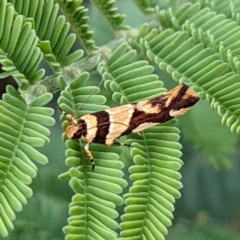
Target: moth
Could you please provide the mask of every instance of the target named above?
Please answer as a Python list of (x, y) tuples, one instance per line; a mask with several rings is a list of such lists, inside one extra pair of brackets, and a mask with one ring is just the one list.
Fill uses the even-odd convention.
[(132, 133), (139, 133), (144, 130), (170, 120), (186, 113), (189, 109), (192, 106), (199, 101), (199, 96), (191, 89), (187, 85), (182, 84), (163, 95), (152, 99), (140, 101), (140, 102), (124, 105), (108, 109), (107, 110), (81, 116), (78, 120), (74, 115), (68, 114), (62, 111), (66, 115), (69, 122), (65, 130), (67, 138), (72, 139), (82, 139), (86, 141), (84, 148), (87, 156), (90, 160), (92, 165), (92, 170), (94, 170), (94, 163), (93, 156), (89, 149), (89, 145), (92, 143), (96, 143), (105, 144), (109, 146), (113, 144), (120, 144), (115, 142), (115, 140), (125, 135)]

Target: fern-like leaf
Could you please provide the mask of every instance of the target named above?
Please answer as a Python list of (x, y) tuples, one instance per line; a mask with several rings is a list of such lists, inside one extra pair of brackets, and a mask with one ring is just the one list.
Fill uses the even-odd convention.
[(146, 14), (150, 14), (154, 12), (154, 8), (152, 8), (151, 0), (134, 0), (133, 2), (137, 5), (142, 12)]
[(14, 211), (21, 211), (23, 205), (27, 204), (27, 198), (31, 197), (32, 191), (28, 186), (36, 175), (37, 168), (30, 158), (42, 164), (46, 164), (48, 160), (44, 155), (37, 151), (34, 147), (41, 147), (49, 142), (49, 130), (41, 125), (54, 125), (54, 119), (50, 117), (53, 113), (53, 109), (41, 107), (52, 99), (52, 94), (46, 94), (36, 99), (29, 105), (27, 105), (21, 95), (11, 86), (7, 86), (7, 93), (3, 95), (3, 99), (0, 103), (0, 170), (1, 174), (0, 191), (0, 233), (3, 237), (8, 235), (8, 231), (13, 229), (12, 221), (15, 219), (15, 215)]
[(35, 29), (41, 51), (44, 53), (44, 56), (55, 72), (62, 72), (61, 68), (74, 62), (82, 56), (82, 50), (75, 51), (73, 54), (68, 55), (74, 43), (76, 38), (76, 34), (69, 34), (69, 30), (70, 26), (66, 21), (64, 16), (58, 16), (59, 6), (58, 4), (54, 4), (54, 0), (50, 0), (44, 1), (45, 0), (28, 1), (20, 0), (16, 1), (14, 0), (10, 0), (19, 14), (23, 14), (27, 18), (33, 19), (34, 23), (33, 28)]
[[(67, 148), (66, 153), (66, 164), (71, 167), (67, 173), (63, 173), (60, 177), (70, 179), (69, 183), (75, 194), (69, 207), (70, 216), (68, 220), (68, 225), (63, 229), (67, 239), (84, 239), (84, 235), (91, 239), (116, 239), (116, 235), (115, 230), (119, 227), (115, 220), (118, 216), (114, 206), (123, 204), (122, 198), (118, 195), (128, 183), (122, 178), (123, 174), (121, 170), (125, 165), (118, 159), (122, 149), (117, 147), (110, 148), (104, 145), (98, 144), (91, 144), (90, 148), (94, 156), (96, 166), (93, 173), (90, 163), (83, 150), (83, 140), (66, 140), (64, 133)], [(94, 91), (95, 87), (80, 87), (88, 78), (90, 74), (84, 73), (67, 88), (62, 92), (58, 102), (62, 109), (67, 112), (73, 114), (75, 109)], [(102, 105), (105, 101), (104, 97), (100, 95), (94, 95), (82, 108), (79, 114), (86, 114), (106, 109), (106, 106)], [(64, 121), (63, 124), (64, 127), (68, 122)]]
[[(179, 130), (173, 126), (174, 120), (170, 123), (161, 125), (141, 132), (141, 137), (137, 135), (129, 136), (128, 142), (132, 143), (134, 147), (131, 151), (135, 164), (129, 170), (131, 174), (130, 177), (133, 181), (133, 185), (130, 189), (129, 193), (125, 195), (125, 204), (126, 202), (125, 214), (121, 217), (122, 221), (120, 225), (121, 229), (121, 237), (118, 239), (163, 239), (167, 232), (167, 227), (171, 225), (172, 213), (174, 206), (175, 198), (180, 198), (180, 192), (177, 190), (183, 186), (179, 180), (182, 176), (176, 171), (180, 169), (182, 162), (179, 158), (181, 154), (180, 150), (181, 146), (177, 141), (179, 140)], [(116, 49), (108, 62), (108, 70), (100, 65), (99, 70), (102, 74), (105, 70), (105, 87), (114, 91), (113, 100), (123, 103), (135, 102), (143, 99), (150, 98), (163, 94), (166, 90), (162, 88), (162, 83), (155, 74), (151, 74), (154, 68), (145, 61), (139, 61), (132, 63), (133, 58), (136, 56), (136, 51), (132, 50), (127, 52), (127, 44), (123, 44)]]
[(93, 51), (98, 49), (95, 45), (93, 38), (93, 31), (88, 30), (90, 29), (88, 24), (89, 18), (87, 15), (88, 11), (84, 6), (81, 6), (82, 1), (77, 0), (71, 1), (73, 0), (65, 0), (63, 1), (56, 1), (59, 3), (61, 10), (65, 15), (68, 19), (71, 25), (78, 37), (83, 47), (90, 53)]
[(172, 212), (174, 209), (175, 198), (180, 198), (181, 194), (178, 190), (183, 186), (179, 180), (181, 179), (181, 174), (177, 170), (181, 169), (182, 162), (179, 158), (181, 154), (180, 150), (181, 146), (178, 142), (179, 138), (179, 130), (173, 126), (175, 121), (172, 121), (167, 124), (149, 129), (145, 131), (143, 138), (136, 136), (131, 136), (129, 141), (135, 143), (131, 153), (134, 158), (135, 166), (130, 167), (130, 177), (133, 181), (133, 185), (130, 189), (129, 193), (125, 195), (125, 201), (127, 206), (125, 209), (125, 214), (121, 217), (123, 221), (121, 224), (121, 239), (128, 239), (128, 237), (133, 237), (140, 236), (144, 239), (164, 239), (168, 232), (166, 228), (172, 225), (171, 221), (173, 218)]
[(32, 23), (26, 20), (23, 16), (19, 15), (16, 16), (12, 4), (7, 4), (7, 0), (2, 0), (4, 1), (0, 1), (0, 14), (1, 18), (0, 29), (0, 62), (3, 66), (2, 68), (5, 72), (0, 74), (0, 78), (4, 78), (10, 75), (12, 75), (16, 80), (21, 87), (21, 89), (26, 89), (30, 84), (34, 84), (42, 78), (45, 72), (43, 69), (38, 70), (39, 64), (42, 59), (42, 54), (40, 50), (37, 46), (38, 42), (36, 37), (35, 32), (32, 28)]
[[(175, 15), (175, 20), (178, 20), (179, 25), (183, 24), (183, 28), (191, 34), (197, 42), (200, 42), (208, 47), (204, 51), (208, 49), (216, 53), (204, 59), (199, 57), (202, 55), (198, 54), (196, 59), (193, 52), (189, 55), (190, 51), (188, 51), (182, 56), (193, 56), (188, 62), (181, 67), (176, 60), (170, 63), (169, 69), (175, 68), (169, 71), (174, 72), (174, 76), (178, 79), (188, 77), (194, 85), (198, 86), (203, 98), (206, 98), (210, 103), (212, 108), (217, 109), (218, 114), (222, 116), (222, 122), (231, 128), (229, 129), (233, 132), (239, 133), (240, 131), (239, 108), (240, 104), (238, 96), (239, 96), (239, 71), (240, 73), (238, 57), (240, 52), (240, 45), (238, 40), (240, 36), (239, 31), (239, 23), (234, 19), (226, 19), (224, 15), (211, 12), (209, 8), (204, 8), (200, 10), (200, 5), (197, 3), (193, 5), (189, 4), (180, 10)], [(194, 62), (195, 58), (198, 62), (201, 59), (203, 60), (198, 63), (198, 67)], [(159, 55), (161, 53), (155, 48), (153, 51)], [(190, 76), (191, 72), (194, 74), (194, 78)], [(192, 64), (187, 64), (191, 61), (195, 66)], [(212, 59), (211, 63), (207, 59)], [(178, 77), (175, 76), (180, 73)], [(205, 72), (206, 69), (209, 73)]]
[(218, 0), (207, 1), (203, 0), (198, 0), (198, 1), (201, 5), (202, 8), (209, 8), (213, 10), (215, 12), (219, 14), (224, 14), (227, 18), (231, 18), (239, 22), (239, 11), (240, 9), (238, 0), (228, 0), (224, 1)]
[[(138, 61), (134, 63), (131, 63), (136, 55), (136, 51), (132, 50), (126, 53), (128, 46), (127, 44), (123, 44), (118, 48), (117, 48), (111, 57), (108, 62), (108, 70), (100, 65), (99, 66), (99, 70), (101, 74), (104, 74), (105, 78), (104, 84), (106, 89), (113, 91), (113, 100), (122, 104), (133, 103), (145, 99), (153, 98), (162, 94), (166, 91), (162, 87), (162, 82), (158, 80), (158, 75), (152, 74), (154, 67), (150, 66), (147, 61)], [(135, 83), (139, 83), (137, 93)]]
[[(208, 8), (201, 8), (200, 3), (194, 4), (187, 4), (175, 13), (163, 11), (159, 13), (159, 18), (165, 28), (173, 28), (163, 31), (160, 35), (155, 28), (146, 35), (131, 41), (132, 46), (142, 50), (145, 46), (147, 50), (146, 53), (149, 58), (157, 63), (161, 69), (171, 74), (176, 81), (180, 81), (193, 86), (203, 99), (206, 99), (222, 118), (222, 123), (230, 127), (231, 131), (240, 133), (239, 108), (239, 67), (238, 58), (240, 49), (240, 45), (238, 40), (240, 36), (238, 23), (233, 19), (226, 19), (224, 15), (213, 12)], [(223, 150), (219, 147), (216, 153), (219, 157)], [(142, 32), (146, 33), (149, 29), (144, 25)], [(210, 135), (215, 135), (213, 127), (209, 132)], [(173, 32), (180, 29), (183, 28), (187, 32), (181, 31)], [(199, 145), (205, 145), (196, 139)], [(215, 141), (213, 145), (218, 145)]]
[[(229, 126), (231, 131), (240, 133), (239, 106), (239, 70), (238, 55), (240, 47), (239, 42), (239, 27), (237, 22), (229, 19), (226, 20), (223, 15), (218, 15), (206, 8), (200, 9), (200, 3), (193, 4), (188, 4), (174, 14), (170, 11), (167, 15), (162, 12), (158, 13), (161, 22), (161, 16), (168, 16), (165, 20), (165, 28), (171, 27), (172, 30), (168, 29), (159, 34), (155, 28), (151, 31), (143, 38), (138, 40), (140, 44), (136, 41), (129, 41), (135, 46), (139, 46), (138, 49), (144, 49), (147, 56), (150, 60), (155, 62), (161, 69), (172, 75), (175, 80), (191, 86), (200, 94), (203, 99), (207, 99), (211, 105), (222, 117), (222, 122)], [(174, 31), (182, 28), (187, 31)], [(146, 32), (147, 28), (141, 28)]]
[(240, 35), (239, 32), (239, 23), (234, 19), (228, 19), (222, 14), (218, 14), (214, 12), (207, 8), (200, 9), (201, 5), (197, 3), (193, 5), (189, 4), (184, 8), (179, 10), (176, 14), (171, 17), (178, 21), (179, 28), (186, 30), (189, 34), (193, 36), (196, 41), (203, 44), (207, 47), (211, 47), (214, 52), (219, 52), (223, 60), (230, 63), (232, 66), (232, 70), (235, 71), (239, 68), (233, 65), (237, 64), (231, 63), (231, 59), (240, 54), (240, 45), (237, 41)]
[(118, 13), (118, 8), (114, 6), (115, 2), (115, 0), (92, 0), (92, 3), (96, 5), (100, 12), (102, 12), (104, 17), (105, 17), (112, 29), (115, 33), (117, 35), (119, 31), (123, 30), (127, 30), (130, 28), (127, 26), (122, 24), (126, 16)]

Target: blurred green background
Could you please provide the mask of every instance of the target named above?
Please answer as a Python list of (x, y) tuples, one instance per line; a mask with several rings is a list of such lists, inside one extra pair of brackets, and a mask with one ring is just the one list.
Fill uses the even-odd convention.
[[(180, 127), (183, 127), (183, 132), (181, 140), (183, 147), (183, 154), (182, 158), (184, 165), (181, 170), (184, 188), (181, 190), (182, 198), (176, 202), (175, 218), (166, 240), (233, 240), (240, 239), (240, 148), (238, 142), (235, 154), (229, 155), (232, 165), (231, 169), (215, 169), (213, 162), (202, 152), (197, 150), (191, 140), (195, 141), (191, 137), (192, 132), (188, 128), (188, 124), (191, 124), (190, 119), (187, 115), (186, 118), (179, 122)], [(64, 162), (65, 160), (65, 146), (61, 139), (62, 131), (59, 119), (60, 112), (58, 110), (57, 101), (58, 95), (56, 94), (50, 106), (56, 110), (55, 113), (56, 125), (50, 128), (51, 132), (51, 143), (41, 150), (49, 159), (49, 164), (44, 166), (38, 165), (38, 175), (31, 186), (33, 188), (34, 194), (22, 211), (18, 214), (15, 223), (15, 230), (5, 239), (10, 240), (59, 240), (64, 238), (61, 228), (67, 224), (68, 210), (68, 205), (72, 195), (72, 191), (68, 186), (68, 182), (58, 180), (58, 175), (64, 172), (68, 169)], [(106, 22), (96, 9), (87, 0), (83, 3), (90, 8), (90, 23), (91, 29), (95, 31), (95, 41), (98, 46), (105, 44), (114, 39), (113, 35)], [(126, 24), (135, 27), (139, 26), (145, 21), (144, 17), (131, 1), (122, 0), (116, 2), (121, 12), (126, 14)], [(208, 114), (202, 114), (200, 120), (195, 122), (198, 127), (202, 128), (201, 137), (203, 140), (209, 141), (208, 133), (204, 129), (204, 125), (215, 124), (210, 122)], [(156, 70), (161, 80), (164, 81), (166, 88), (170, 89), (176, 85), (169, 75)], [(127, 169), (132, 163), (128, 156), (127, 148), (125, 154), (126, 158), (125, 165), (125, 177), (130, 183)], [(90, 84), (98, 85), (99, 80), (99, 76), (93, 74)], [(163, 9), (164, 8), (177, 1), (159, 1)], [(199, 112), (204, 103), (200, 103), (194, 107), (194, 111)], [(110, 100), (111, 94), (103, 90), (101, 92)], [(227, 132), (229, 132), (228, 127), (223, 126)], [(211, 140), (209, 144), (211, 151), (211, 145)], [(219, 143), (224, 146), (224, 142)], [(220, 117), (218, 123), (220, 125)]]

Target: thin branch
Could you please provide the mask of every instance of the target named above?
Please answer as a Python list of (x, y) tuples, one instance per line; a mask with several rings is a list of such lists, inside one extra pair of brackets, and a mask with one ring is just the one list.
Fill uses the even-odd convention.
[[(62, 75), (65, 80), (67, 84), (69, 84), (77, 78), (83, 72), (87, 72), (91, 73), (95, 71), (96, 71), (98, 64), (99, 63), (101, 59), (105, 59), (110, 57), (112, 52), (122, 43), (127, 41), (123, 38), (120, 39), (116, 40), (115, 40), (104, 46), (100, 48), (98, 52), (97, 51), (95, 55), (85, 57), (74, 63), (64, 68), (63, 67), (63, 71)], [(48, 92), (51, 93), (55, 93), (61, 90), (59, 86), (58, 85), (58, 77), (61, 75), (54, 74), (43, 79), (23, 93), (22, 94), (27, 102), (29, 103), (37, 97), (43, 94)]]

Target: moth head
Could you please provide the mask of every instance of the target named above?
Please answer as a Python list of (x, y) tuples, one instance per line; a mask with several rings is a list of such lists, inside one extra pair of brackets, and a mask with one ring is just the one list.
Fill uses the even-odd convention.
[(81, 138), (81, 132), (82, 128), (81, 124), (78, 124), (78, 122), (73, 115), (69, 114), (65, 114), (69, 122), (69, 124), (67, 126), (65, 131), (66, 133), (67, 138), (71, 139), (76, 138)]
[(68, 139), (78, 139), (82, 137), (84, 130), (83, 132), (83, 127), (81, 123), (78, 123), (78, 122), (74, 116), (75, 115), (69, 114), (68, 114), (59, 107), (59, 108), (63, 115), (65, 115), (69, 122), (65, 130), (66, 135)]
[(69, 122), (65, 130), (67, 138), (71, 139), (74, 138), (79, 131), (81, 131), (81, 127), (78, 123), (74, 116), (70, 114), (68, 114), (59, 107), (59, 108), (62, 113), (62, 114), (66, 116)]
[(71, 139), (80, 138), (81, 138), (82, 127), (81, 124), (69, 123), (66, 128), (66, 132), (65, 130), (67, 138)]

